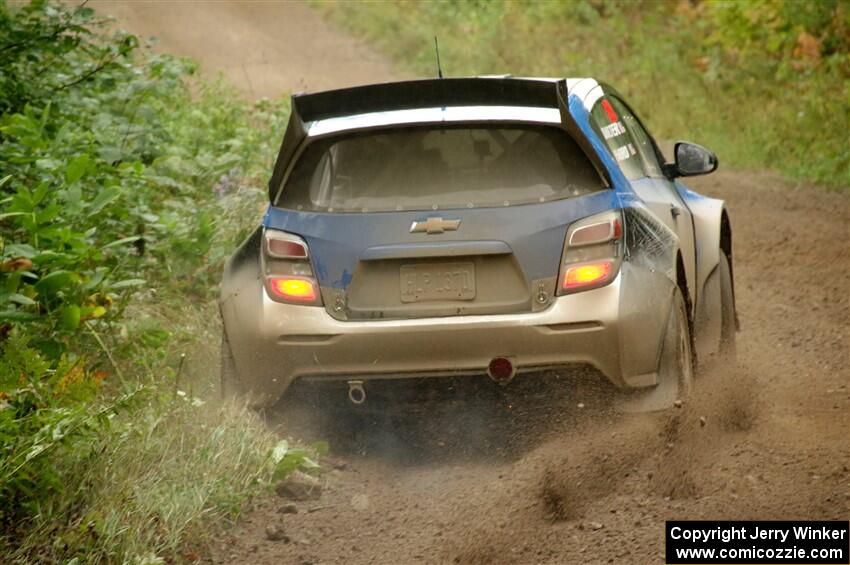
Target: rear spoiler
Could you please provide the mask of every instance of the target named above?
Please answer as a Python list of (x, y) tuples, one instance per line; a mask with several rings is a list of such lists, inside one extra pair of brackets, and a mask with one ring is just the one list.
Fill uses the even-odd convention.
[(607, 171), (567, 108), (567, 89), (565, 80), (553, 81), (501, 77), (497, 78), (452, 78), (416, 80), (368, 85), (308, 94), (292, 95), (290, 118), (268, 187), (270, 202), (274, 202), (287, 167), (306, 135), (308, 122), (336, 117), (386, 111), (434, 107), (459, 106), (519, 106), (552, 108), (561, 110), (562, 125), (580, 146), (606, 182), (611, 183)]

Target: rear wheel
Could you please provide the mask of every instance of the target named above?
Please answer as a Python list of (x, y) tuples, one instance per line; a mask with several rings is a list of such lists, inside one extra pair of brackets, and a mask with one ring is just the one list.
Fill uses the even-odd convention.
[(719, 269), (721, 293), (721, 332), (719, 352), (721, 361), (734, 362), (736, 358), (736, 333), (737, 329), (733, 286), (730, 263), (726, 253), (721, 250), (720, 255)]
[(221, 358), (220, 369), (220, 380), (221, 398), (226, 399), (241, 396), (244, 392), (243, 388), (239, 379), (231, 349), (225, 333), (222, 331), (221, 345), (220, 354)]
[(676, 288), (674, 292), (673, 303), (668, 320), (658, 367), (658, 383), (650, 389), (626, 393), (626, 397), (621, 405), (622, 410), (628, 412), (646, 412), (662, 410), (673, 406), (676, 400), (686, 397), (692, 386), (694, 369), (691, 337), (685, 303), (680, 289)]

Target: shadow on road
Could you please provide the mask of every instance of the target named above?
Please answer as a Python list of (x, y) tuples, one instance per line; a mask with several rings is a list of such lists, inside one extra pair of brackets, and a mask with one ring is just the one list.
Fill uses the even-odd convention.
[(367, 401), (359, 406), (348, 401), (348, 386), (344, 381), (321, 383), (295, 383), (281, 402), (266, 414), (270, 425), (284, 435), (297, 437), (304, 441), (326, 440), (336, 456), (378, 458), (388, 463), (403, 466), (491, 460), (501, 461), (517, 459), (556, 434), (574, 434), (590, 421), (613, 420), (616, 416), (611, 404), (613, 388), (602, 375), (590, 369), (578, 369), (564, 373), (531, 373), (518, 375), (508, 386), (500, 386), (486, 377), (471, 377), (366, 381)]

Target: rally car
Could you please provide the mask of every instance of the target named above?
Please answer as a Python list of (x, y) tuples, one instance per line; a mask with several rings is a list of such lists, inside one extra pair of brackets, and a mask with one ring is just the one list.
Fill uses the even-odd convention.
[(486, 374), (503, 386), (519, 374), (590, 365), (645, 409), (664, 408), (683, 396), (691, 381), (696, 361), (733, 353), (736, 327), (731, 226), (723, 201), (698, 195), (677, 179), (712, 172), (719, 162), (712, 152), (694, 143), (677, 142), (671, 164), (634, 111), (616, 89), (592, 79), (541, 79), (478, 77), (429, 79), (371, 85), (293, 96), (289, 121), (268, 187), (269, 205), (262, 222), (227, 262), (221, 288), (223, 391), (248, 395), (258, 404), (274, 403), (296, 380), (336, 382), (356, 405), (365, 401), (370, 387), (378, 380)]

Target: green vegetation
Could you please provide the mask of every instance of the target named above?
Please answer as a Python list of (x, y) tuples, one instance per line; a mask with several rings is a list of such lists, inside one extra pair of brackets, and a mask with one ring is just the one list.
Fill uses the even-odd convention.
[(263, 186), (288, 113), (286, 101), (245, 102), (225, 86), (191, 79), (196, 67), (189, 61), (143, 53), (136, 36), (110, 33), (90, 9), (40, 2), (11, 6), (0, 1), (0, 395), (0, 562), (154, 562), (191, 560), (210, 525), (237, 514), (246, 499), (269, 481), (295, 467), (315, 468), (307, 452), (280, 443), (249, 410), (213, 401), (217, 378), (218, 318), (215, 296), (224, 258), (258, 221), (265, 198)]
[(716, 150), (721, 162), (744, 168), (766, 168), (840, 189), (850, 181), (850, 144), (848, 138), (850, 103), (850, 4), (837, 0), (691, 1), (575, 0), (560, 2), (456, 2), (334, 3), (321, 5), (325, 11), (421, 75), (436, 75), (433, 37), (438, 34), (444, 70), (450, 76), (509, 73), (519, 76), (591, 76), (610, 83), (627, 97), (655, 135), (663, 139), (687, 138)]

